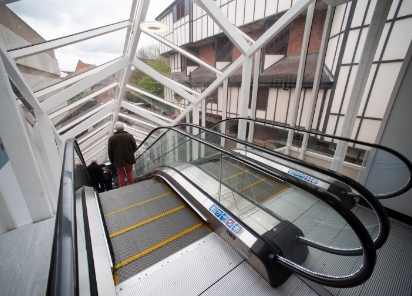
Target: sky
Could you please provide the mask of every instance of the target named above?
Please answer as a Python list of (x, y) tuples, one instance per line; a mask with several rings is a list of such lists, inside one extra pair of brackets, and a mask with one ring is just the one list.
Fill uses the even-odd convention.
[[(132, 0), (72, 0), (68, 1), (58, 0), (21, 0), (7, 5), (7, 6), (45, 39), (49, 40), (77, 33), (129, 19)], [(61, 71), (74, 71), (78, 61), (80, 58), (84, 63), (100, 65), (121, 56), (122, 54), (125, 41), (126, 29), (123, 30), (101, 36), (61, 48), (55, 50), (56, 57), (58, 60)], [(152, 20), (175, 0), (152, 0), (146, 16), (146, 20)], [(154, 41), (143, 34), (138, 46), (139, 48), (154, 42)]]

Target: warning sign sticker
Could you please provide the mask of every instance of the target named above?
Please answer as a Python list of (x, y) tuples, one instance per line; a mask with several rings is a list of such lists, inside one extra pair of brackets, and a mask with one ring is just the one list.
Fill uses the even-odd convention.
[(209, 211), (217, 218), (224, 223), (224, 225), (234, 233), (238, 235), (240, 235), (243, 231), (243, 227), (240, 225), (224, 211), (217, 206), (218, 205), (212, 204), (214, 205), (210, 206)]

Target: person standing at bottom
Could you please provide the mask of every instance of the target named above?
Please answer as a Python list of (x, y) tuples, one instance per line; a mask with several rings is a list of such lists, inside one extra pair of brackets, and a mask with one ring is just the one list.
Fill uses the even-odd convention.
[(103, 181), (103, 169), (97, 163), (97, 158), (92, 158), (91, 163), (87, 168), (87, 170), (92, 181), (92, 184), (95, 189), (100, 193), (105, 191), (105, 189)]
[(124, 130), (124, 125), (120, 122), (116, 122), (114, 128), (116, 132), (109, 138), (108, 143), (108, 152), (110, 161), (115, 167), (118, 174), (119, 187), (127, 186), (125, 184), (125, 174), (127, 175), (128, 185), (132, 185), (134, 181), (133, 170), (133, 166), (136, 162), (134, 155), (134, 153), (137, 149), (136, 141), (133, 136)]

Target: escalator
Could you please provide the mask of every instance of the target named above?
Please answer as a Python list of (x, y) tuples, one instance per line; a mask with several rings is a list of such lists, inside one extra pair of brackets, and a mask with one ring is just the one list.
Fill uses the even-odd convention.
[[(136, 184), (103, 193), (91, 192), (86, 174), (80, 173), (85, 167), (81, 153), (75, 141), (67, 141), (63, 168), (48, 290), (48, 295), (106, 294), (111, 295), (159, 295), (163, 294), (202, 295), (233, 292), (254, 294), (258, 291), (274, 292), (273, 288), (309, 290), (305, 294), (315, 293), (313, 287), (323, 288), (318, 284), (335, 287), (349, 287), (358, 285), (370, 278), (376, 258), (376, 242), (385, 241), (387, 219), (373, 201), (374, 197), (356, 184), (350, 184), (359, 195), (371, 202), (378, 215), (377, 221), (370, 212), (360, 213), (352, 211), (327, 190), (270, 166), (215, 144), (217, 139), (208, 141), (178, 128), (162, 128), (163, 134), (159, 135), (160, 127), (146, 138), (150, 145), (140, 146), (135, 167)], [(296, 274), (310, 284), (311, 289), (298, 279)], [(75, 161), (83, 162), (83, 168), (74, 166)], [(58, 256), (71, 251), (71, 256)], [(82, 269), (87, 261), (87, 273)], [(114, 279), (108, 281), (109, 272)]]

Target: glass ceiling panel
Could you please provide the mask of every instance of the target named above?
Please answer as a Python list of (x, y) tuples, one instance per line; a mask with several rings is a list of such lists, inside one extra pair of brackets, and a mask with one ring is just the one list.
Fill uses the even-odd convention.
[(104, 26), (126, 20), (130, 19), (130, 11), (133, 0), (112, 1), (106, 0), (90, 0), (86, 1), (78, 0), (71, 0), (71, 2), (47, 0), (25, 0), (16, 2), (6, 5), (26, 23), (18, 24), (20, 28), (12, 28), (23, 31), (26, 24), (36, 31), (40, 36), (34, 39), (29, 40), (31, 44), (35, 44), (73, 34)]

